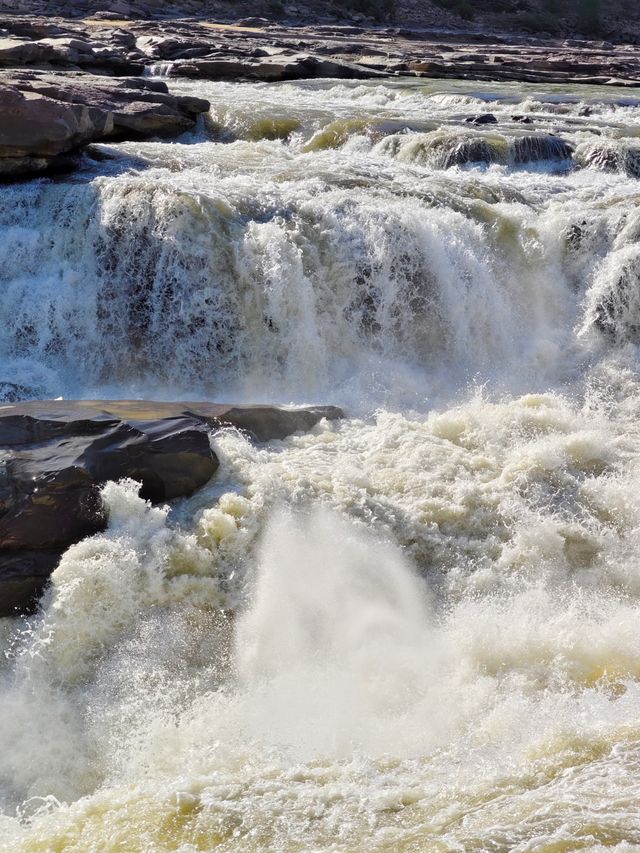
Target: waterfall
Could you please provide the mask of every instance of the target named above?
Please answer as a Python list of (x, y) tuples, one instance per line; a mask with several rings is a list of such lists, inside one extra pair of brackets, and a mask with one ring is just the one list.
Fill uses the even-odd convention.
[[(574, 287), (566, 234), (516, 197), (498, 213), (485, 185), (454, 178), (450, 183), (428, 181), (409, 198), (391, 184), (366, 178), (356, 186), (340, 186), (344, 157), (315, 163), (290, 164), (284, 151), (265, 148), (263, 155), (274, 169), (289, 168), (288, 181), (261, 192), (247, 175), (215, 176), (220, 145), (203, 144), (203, 160), (187, 171), (187, 185), (163, 168), (78, 182), (16, 186), (5, 191), (12, 201), (0, 212), (2, 309), (7, 320), (0, 333), (6, 399), (21, 388), (23, 396), (152, 393), (159, 388), (175, 394), (268, 396), (279, 399), (340, 396), (342, 386), (351, 394), (367, 369), (386, 374), (381, 381), (410, 370), (425, 391), (437, 375), (528, 380), (532, 366), (544, 375), (563, 366), (554, 363), (553, 351), (564, 359), (589, 279)], [(309, 197), (309, 182), (321, 182), (323, 172), (335, 182)], [(583, 263), (600, 259), (584, 244)], [(615, 240), (615, 225), (608, 223), (609, 241)], [(237, 142), (239, 156), (247, 144)]]
[[(5, 186), (0, 190), (0, 394), (3, 400), (50, 397), (139, 397), (341, 404), (347, 417), (261, 446), (231, 428), (210, 436), (220, 465), (213, 480), (192, 496), (167, 506), (150, 506), (132, 481), (105, 484), (102, 495), (109, 526), (65, 552), (35, 615), (0, 623), (0, 852), (320, 851), (626, 849), (640, 845), (639, 790), (640, 442), (640, 229), (636, 143), (640, 104), (606, 88), (544, 94), (537, 87), (396, 79), (376, 82), (308, 81), (275, 85), (187, 82), (169, 79), (176, 91), (202, 94), (214, 105), (203, 126), (173, 142), (144, 141), (97, 146), (74, 175)], [(488, 112), (496, 122), (473, 123)]]
[(144, 76), (166, 78), (170, 77), (172, 72), (173, 62), (170, 61), (152, 63), (144, 68)]

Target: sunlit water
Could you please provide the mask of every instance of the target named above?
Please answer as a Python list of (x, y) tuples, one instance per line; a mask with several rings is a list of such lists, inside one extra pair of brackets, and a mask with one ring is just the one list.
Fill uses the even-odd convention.
[[(0, 213), (0, 388), (5, 397), (139, 396), (340, 403), (348, 416), (279, 442), (255, 447), (234, 430), (211, 437), (222, 466), (205, 490), (168, 508), (145, 505), (132, 482), (105, 486), (110, 529), (69, 549), (55, 573), (40, 615), (0, 625), (5, 651), (0, 675), (0, 849), (10, 851), (178, 851), (500, 851), (638, 850), (640, 840), (640, 307), (640, 92), (412, 82), (384, 84), (305, 83), (281, 85), (171, 84), (211, 99), (212, 116), (177, 143), (133, 143), (97, 147), (75, 177), (2, 188)], [(488, 113), (498, 122), (477, 126), (464, 119)]]

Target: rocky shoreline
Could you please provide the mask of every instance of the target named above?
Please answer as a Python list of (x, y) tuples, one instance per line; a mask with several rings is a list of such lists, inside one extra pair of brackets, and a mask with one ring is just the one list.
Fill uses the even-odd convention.
[(338, 419), (343, 413), (336, 407), (324, 406), (295, 409), (271, 406), (233, 406), (210, 403), (164, 403), (145, 401), (37, 401), (0, 407), (0, 617), (28, 611), (34, 604), (63, 553), (73, 543), (104, 528), (106, 520), (100, 501), (100, 488), (105, 482), (129, 477), (141, 483), (141, 496), (156, 503), (190, 495), (214, 476), (219, 463), (209, 441), (210, 431), (226, 427), (237, 428), (258, 442), (284, 438), (292, 433), (311, 429), (321, 418)]
[(175, 136), (195, 126), (198, 116), (210, 109), (206, 100), (176, 96), (162, 80), (151, 79), (154, 75), (215, 80), (280, 81), (317, 78), (367, 79), (399, 76), (497, 81), (624, 86), (640, 86), (640, 47), (590, 41), (557, 41), (529, 38), (430, 32), (378, 26), (328, 25), (291, 26), (253, 19), (237, 25), (198, 20), (112, 20), (113, 15), (83, 20), (8, 15), (0, 19), (0, 178), (17, 179), (70, 167), (85, 144), (96, 141)]
[(207, 100), (170, 95), (165, 83), (139, 78), (114, 78), (70, 71), (65, 74), (34, 70), (21, 70), (0, 75), (0, 176), (13, 177), (40, 173), (72, 164), (69, 156), (90, 142), (152, 136), (171, 136), (192, 128), (198, 115), (210, 109)]

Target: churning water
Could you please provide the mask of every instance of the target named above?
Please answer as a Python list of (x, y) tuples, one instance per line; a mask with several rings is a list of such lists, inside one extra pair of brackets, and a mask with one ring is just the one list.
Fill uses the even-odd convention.
[[(211, 117), (178, 143), (98, 145), (75, 177), (3, 188), (0, 209), (0, 389), (5, 397), (143, 396), (340, 403), (348, 417), (258, 448), (232, 430), (212, 436), (222, 467), (206, 489), (168, 509), (146, 505), (133, 482), (105, 486), (110, 528), (66, 552), (38, 616), (1, 624), (5, 652), (0, 679), (0, 849), (28, 853), (251, 851), (499, 851), (640, 850), (640, 98), (633, 90), (538, 91), (535, 86), (389, 84), (174, 85), (212, 100)], [(491, 113), (494, 123), (466, 121)]]

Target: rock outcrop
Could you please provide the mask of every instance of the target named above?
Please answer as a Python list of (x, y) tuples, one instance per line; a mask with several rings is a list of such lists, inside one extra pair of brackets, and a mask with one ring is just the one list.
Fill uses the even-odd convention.
[(31, 70), (0, 71), (0, 177), (38, 173), (67, 163), (67, 157), (89, 142), (101, 140), (176, 135), (194, 126), (198, 115), (209, 110), (209, 103), (203, 99), (171, 95), (165, 83), (141, 78), (115, 78), (70, 72), (64, 74)]
[[(362, 27), (337, 22), (321, 24), (254, 19), (235, 23), (216, 23), (214, 8), (203, 10), (198, 19), (179, 20), (178, 8), (173, 5), (169, 20), (165, 4), (141, 14), (132, 6), (120, 21), (117, 14), (95, 14), (92, 19), (10, 16), (0, 17), (0, 67), (45, 67), (118, 75), (140, 74), (156, 62), (179, 62), (176, 74), (224, 79), (295, 79), (299, 77), (360, 78), (377, 74), (488, 80), (629, 85), (640, 82), (638, 68), (639, 51), (635, 44), (516, 35), (468, 31), (426, 31), (427, 20), (417, 30), (390, 26)], [(281, 75), (262, 66), (283, 66)]]
[(352, 79), (369, 79), (386, 76), (384, 72), (345, 61), (323, 59), (307, 54), (296, 54), (264, 57), (233, 57), (182, 59), (175, 61), (169, 70), (172, 77), (185, 77), (216, 80), (237, 80), (275, 82), (319, 78)]
[(210, 430), (232, 425), (259, 441), (282, 438), (294, 432), (308, 430), (323, 417), (334, 419), (342, 416), (336, 407), (292, 409), (266, 406), (230, 406), (207, 403), (168, 403), (121, 401), (90, 402), (47, 401), (22, 403), (0, 407), (0, 616), (27, 611), (36, 600), (63, 551), (71, 544), (104, 528), (106, 522), (99, 496), (100, 486), (108, 481), (130, 477), (141, 482), (141, 495), (155, 503), (190, 495), (209, 480), (219, 465), (209, 442)]

